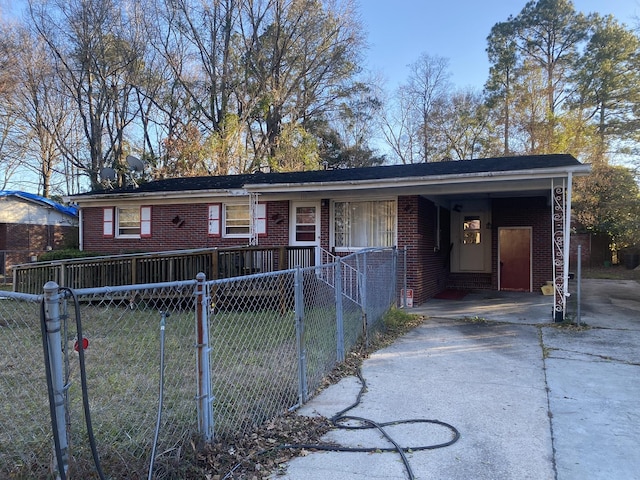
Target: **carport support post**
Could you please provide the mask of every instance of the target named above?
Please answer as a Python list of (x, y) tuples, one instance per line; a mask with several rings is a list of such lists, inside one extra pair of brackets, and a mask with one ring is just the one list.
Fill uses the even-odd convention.
[(65, 421), (66, 421), (64, 380), (62, 352), (61, 322), (59, 304), (61, 297), (58, 284), (50, 280), (44, 286), (44, 310), (46, 326), (46, 338), (50, 378), (53, 396), (53, 406), (52, 410), (55, 414), (55, 426), (52, 419), (52, 427), (56, 430), (59, 448), (62, 458), (63, 465), (58, 464), (57, 453), (54, 457), (57, 471), (66, 473), (68, 469), (68, 442)]
[(568, 172), (568, 179), (560, 185), (555, 186), (552, 180), (552, 241), (554, 296), (553, 321), (558, 322), (563, 322), (565, 317), (568, 292), (569, 260), (571, 213), (572, 172)]
[(197, 384), (197, 408), (198, 430), (200, 434), (205, 442), (211, 442), (214, 437), (213, 406), (213, 397), (211, 392), (210, 365), (210, 351), (208, 325), (209, 297), (207, 293), (206, 277), (204, 273), (198, 273), (196, 277), (196, 352), (197, 370), (196, 374)]
[(564, 238), (564, 245), (563, 243), (564, 250), (563, 255), (564, 259), (563, 272), (563, 290), (564, 294), (563, 311), (563, 320), (566, 316), (567, 312), (567, 298), (570, 296), (568, 283), (569, 279), (569, 268), (570, 246), (571, 219), (572, 197), (572, 172), (568, 172), (567, 183), (565, 197), (565, 215)]

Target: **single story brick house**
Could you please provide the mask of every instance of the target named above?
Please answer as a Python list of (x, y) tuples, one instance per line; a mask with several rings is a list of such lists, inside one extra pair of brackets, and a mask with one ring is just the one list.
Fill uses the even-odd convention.
[(78, 240), (78, 215), (77, 208), (66, 206), (41, 196), (26, 192), (14, 190), (0, 190), (0, 253), (2, 257), (0, 263), (0, 274), (5, 275), (13, 265), (28, 262), (35, 256), (45, 251), (63, 248), (71, 248), (77, 246)]
[(563, 316), (568, 273), (571, 189), (573, 176), (589, 174), (590, 168), (567, 154), (489, 158), (473, 160), (285, 173), (267, 173), (168, 179), (150, 182), (134, 187), (81, 194), (68, 198), (79, 207), (81, 249), (108, 254), (256, 244), (263, 246), (313, 246), (340, 255), (363, 248), (397, 246), (408, 251), (408, 288), (413, 289), (415, 304), (423, 303), (445, 288), (474, 289), (478, 288), (537, 292), (549, 281), (555, 281), (557, 315)]

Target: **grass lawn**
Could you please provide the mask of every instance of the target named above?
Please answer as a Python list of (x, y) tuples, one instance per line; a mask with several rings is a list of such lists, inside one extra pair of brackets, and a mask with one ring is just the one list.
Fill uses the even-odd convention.
[(640, 281), (640, 269), (628, 269), (623, 265), (613, 265), (609, 267), (598, 267), (582, 268), (582, 277), (585, 279), (601, 279), (624, 280), (631, 280)]

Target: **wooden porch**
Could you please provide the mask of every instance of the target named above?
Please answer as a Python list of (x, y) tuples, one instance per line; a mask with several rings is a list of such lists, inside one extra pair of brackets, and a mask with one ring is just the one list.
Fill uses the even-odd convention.
[(289, 269), (297, 266), (306, 267), (315, 265), (315, 247), (248, 247), (217, 248), (119, 255), (60, 260), (17, 265), (13, 267), (13, 291), (34, 294), (42, 293), (43, 285), (49, 281), (55, 281), (59, 286), (77, 289), (190, 280), (194, 279), (198, 273), (203, 272), (208, 280), (234, 277), (256, 273), (265, 273)]

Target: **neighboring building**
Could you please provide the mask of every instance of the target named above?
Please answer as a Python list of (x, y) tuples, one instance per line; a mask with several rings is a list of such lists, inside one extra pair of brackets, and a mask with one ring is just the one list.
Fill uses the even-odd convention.
[(49, 199), (38, 195), (20, 191), (0, 191), (0, 250), (2, 257), (0, 264), (0, 274), (6, 275), (12, 265), (29, 262), (35, 256), (45, 251), (60, 249), (78, 245), (78, 217), (77, 208), (64, 206)]
[[(610, 236), (606, 234), (580, 231), (576, 233), (574, 227), (572, 237), (570, 256), (571, 271), (575, 273), (577, 269), (578, 261), (578, 246), (581, 246), (580, 259), (582, 268), (594, 268), (607, 266), (611, 266), (614, 262), (612, 247), (613, 242)], [(616, 260), (621, 260), (616, 257)]]
[(414, 302), (421, 303), (445, 288), (480, 288), (537, 292), (547, 281), (555, 280), (559, 303), (563, 305), (568, 269), (569, 219), (572, 177), (587, 174), (591, 169), (570, 155), (546, 155), (497, 158), (361, 168), (287, 173), (260, 173), (229, 176), (166, 179), (128, 188), (88, 193), (70, 197), (80, 208), (80, 240), (82, 249), (105, 253), (117, 253), (256, 244), (267, 246), (290, 245), (312, 245), (321, 248), (340, 256), (361, 248), (395, 246), (408, 249), (408, 287), (414, 290)]

